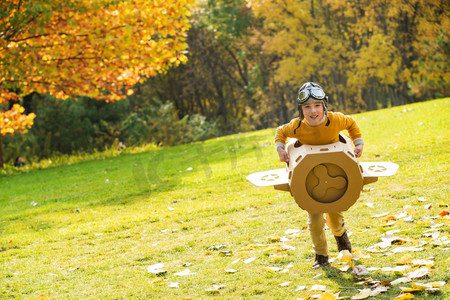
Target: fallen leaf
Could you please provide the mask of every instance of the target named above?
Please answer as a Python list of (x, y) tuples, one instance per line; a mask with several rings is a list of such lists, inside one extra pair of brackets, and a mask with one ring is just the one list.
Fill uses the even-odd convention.
[(407, 294), (402, 294), (394, 298), (394, 299), (399, 300), (404, 300), (413, 299), (414, 297), (414, 295), (409, 293), (405, 293)]
[(239, 271), (235, 269), (234, 269), (226, 269), (225, 272), (228, 273), (235, 273)]
[(319, 300), (332, 300), (337, 299), (337, 296), (333, 294), (326, 292), (324, 293), (320, 296)]
[(180, 276), (185, 276), (197, 274), (192, 272), (188, 269), (185, 269), (185, 270), (175, 273), (174, 275), (178, 276), (182, 277)]
[(354, 300), (361, 299), (365, 299), (369, 297), (370, 297), (371, 291), (371, 289), (364, 289), (359, 291), (361, 292), (359, 293), (358, 294), (353, 296), (351, 299)]
[(401, 289), (403, 294), (404, 293), (409, 293), (420, 292), (426, 289), (418, 288), (411, 288), (403, 287)]
[(384, 221), (388, 221), (397, 220), (397, 217), (392, 215), (387, 215), (389, 216), (385, 216), (385, 217), (381, 219)]
[(415, 208), (410, 205), (406, 205), (404, 208), (405, 212), (411, 215), (417, 214), (415, 213), (417, 212)]
[(385, 286), (381, 285), (383, 286), (379, 286), (375, 288), (375, 289), (371, 291), (370, 295), (371, 297), (375, 297), (382, 293), (387, 292), (390, 288), (389, 286)]
[(411, 261), (411, 265), (416, 266), (432, 266), (434, 265), (434, 261), (425, 259), (415, 259)]
[(413, 257), (409, 254), (407, 254), (403, 256), (402, 257), (399, 261), (396, 262), (397, 265), (406, 265), (410, 263), (413, 259)]
[(449, 207), (449, 204), (445, 203), (442, 201), (441, 201), (438, 203), (439, 207)]
[(440, 281), (436, 282), (428, 283), (430, 284), (432, 288), (436, 288), (444, 286), (447, 283), (444, 281)]
[(278, 262), (284, 260), (286, 257), (286, 255), (271, 255), (270, 258), (271, 261), (274, 262)]
[(382, 286), (389, 287), (391, 286), (391, 282), (387, 280), (383, 280), (385, 281), (381, 281), (380, 283)]
[(360, 249), (357, 248), (352, 250), (352, 258), (357, 260), (363, 258), (370, 258), (370, 255), (369, 255), (365, 253)]
[(242, 248), (237, 251), (250, 251), (255, 249), (256, 248), (268, 247), (270, 245), (260, 244), (257, 244), (253, 245), (249, 245)]
[(301, 291), (306, 289), (306, 286), (299, 286), (294, 290), (297, 291)]
[(322, 285), (314, 285), (308, 290), (311, 291), (326, 291), (326, 286)]
[(386, 212), (382, 213), (370, 216), (373, 218), (378, 218), (386, 216), (390, 213), (389, 212)]
[(147, 271), (156, 275), (161, 275), (166, 273), (168, 271), (163, 270), (164, 266), (164, 263), (158, 263), (160, 264), (156, 264), (148, 266), (147, 270), (149, 270)]
[(381, 271), (386, 272), (403, 272), (410, 268), (410, 266), (404, 265), (405, 266), (389, 267), (384, 267), (380, 269)]
[(391, 282), (392, 285), (402, 284), (403, 283), (407, 283), (411, 281), (411, 279), (407, 277), (404, 277), (397, 279)]
[(432, 284), (417, 283), (413, 282), (411, 284), (413, 289), (414, 288), (424, 290), (428, 289), (429, 288), (433, 288)]
[(286, 251), (293, 250), (297, 249), (293, 246), (288, 245), (284, 244), (280, 247), (282, 248), (278, 250), (276, 250), (280, 252), (281, 251)]
[(238, 249), (238, 251), (250, 251), (255, 249), (256, 248), (252, 245), (248, 245), (250, 246), (246, 246), (242, 248)]
[(250, 258), (249, 258), (243, 261), (245, 264), (248, 264), (254, 261), (255, 259), (256, 261), (256, 257), (252, 257)]
[(177, 282), (168, 282), (168, 287), (173, 288), (179, 288), (179, 283)]
[(221, 289), (225, 288), (227, 286), (225, 285), (213, 285), (213, 286), (205, 290), (208, 292), (213, 293), (217, 292)]
[(424, 251), (425, 249), (421, 247), (397, 247), (392, 250), (393, 253), (412, 252)]
[(361, 265), (358, 265), (353, 268), (352, 274), (354, 274), (358, 276), (362, 276), (369, 275), (369, 272), (365, 266)]
[(442, 236), (444, 237), (441, 237), (437, 239), (433, 240), (431, 244), (435, 246), (441, 246), (445, 245), (450, 244), (450, 239), (449, 241), (447, 236)]
[(274, 273), (278, 272), (282, 270), (282, 268), (276, 267), (264, 267), (263, 269), (269, 272)]
[(289, 229), (285, 231), (284, 234), (287, 235), (299, 235), (301, 231), (297, 229)]
[(281, 238), (277, 236), (271, 236), (267, 238), (269, 242), (280, 242)]
[(449, 212), (444, 210), (445, 211), (440, 212), (438, 215), (438, 216), (443, 217), (449, 215)]
[(290, 281), (289, 282), (285, 282), (278, 285), (284, 287), (289, 285), (293, 282)]
[(347, 265), (341, 268), (338, 269), (343, 272), (347, 272), (351, 267), (350, 265)]
[(209, 250), (213, 251), (223, 249), (227, 247), (224, 245), (218, 245), (216, 246), (212, 246), (207, 248), (207, 250)]
[(411, 279), (415, 279), (422, 278), (429, 275), (432, 271), (430, 268), (425, 267), (411, 272), (406, 276)]
[(352, 258), (352, 254), (347, 250), (342, 250), (338, 255), (337, 259), (341, 262), (343, 262), (349, 264), (351, 263)]

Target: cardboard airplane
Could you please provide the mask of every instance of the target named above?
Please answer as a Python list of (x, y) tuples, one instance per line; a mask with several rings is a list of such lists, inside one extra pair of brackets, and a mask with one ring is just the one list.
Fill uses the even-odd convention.
[(393, 176), (399, 168), (397, 164), (389, 162), (360, 162), (356, 159), (350, 138), (341, 134), (339, 142), (326, 145), (300, 145), (296, 139), (290, 139), (286, 145), (286, 149), (289, 155), (289, 163), (285, 168), (253, 173), (246, 178), (257, 187), (274, 186), (275, 190), (289, 191), (301, 208), (311, 213), (322, 213), (344, 211), (351, 207), (359, 197), (363, 185), (377, 181), (379, 177)]

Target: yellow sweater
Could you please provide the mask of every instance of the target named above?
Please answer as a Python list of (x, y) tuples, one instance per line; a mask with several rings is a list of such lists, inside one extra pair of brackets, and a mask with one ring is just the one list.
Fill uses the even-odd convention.
[(301, 144), (318, 145), (323, 145), (338, 142), (339, 140), (339, 133), (343, 130), (347, 130), (350, 137), (356, 145), (356, 139), (358, 139), (358, 143), (363, 143), (360, 129), (353, 117), (337, 112), (328, 112), (328, 115), (322, 124), (317, 126), (310, 126), (304, 118), (301, 125), (298, 129), (300, 118), (293, 119), (288, 123), (277, 128), (275, 138), (276, 147), (282, 146), (285, 144), (288, 138), (296, 138)]

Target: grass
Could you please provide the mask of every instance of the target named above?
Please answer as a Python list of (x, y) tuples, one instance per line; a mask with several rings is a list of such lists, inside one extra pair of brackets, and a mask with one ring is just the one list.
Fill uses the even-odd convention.
[[(219, 138), (193, 144), (84, 161), (17, 174), (0, 176), (0, 294), (2, 299), (254, 299), (298, 299), (321, 293), (308, 290), (314, 285), (325, 285), (329, 291), (341, 290), (341, 296), (351, 297), (364, 287), (348, 272), (338, 271), (341, 266), (336, 260), (329, 269), (312, 271), (313, 256), (309, 233), (306, 226), (307, 214), (298, 207), (288, 193), (252, 186), (244, 177), (254, 172), (282, 167), (273, 148), (274, 128)], [(449, 122), (450, 104), (448, 98), (355, 115), (364, 135), (366, 145), (361, 161), (391, 161), (400, 164), (399, 173), (365, 187), (358, 202), (344, 214), (354, 249), (370, 255), (354, 262), (368, 267), (393, 267), (407, 253), (369, 253), (367, 248), (381, 241), (381, 237), (386, 231), (397, 230), (394, 234), (410, 239), (405, 245), (394, 245), (389, 248), (417, 246), (426, 241), (423, 252), (406, 252), (417, 259), (432, 258), (435, 262), (430, 275), (414, 282), (447, 281), (439, 293), (421, 292), (415, 294), (416, 299), (444, 299), (450, 297), (449, 276), (449, 244), (433, 245), (431, 238), (423, 235), (428, 229), (444, 241), (449, 239), (449, 219), (438, 216), (449, 202)], [(407, 204), (416, 210), (411, 224), (400, 219), (392, 223), (372, 216), (386, 211), (391, 216), (403, 213)], [(391, 281), (405, 275), (399, 273), (374, 270), (366, 278)], [(393, 299), (401, 293), (400, 286), (411, 287), (411, 283), (395, 286), (375, 299)], [(163, 262), (166, 273), (158, 276), (147, 271), (148, 266)], [(298, 236), (289, 236), (289, 242), (278, 242), (288, 229), (299, 229)], [(336, 257), (337, 251), (331, 233), (327, 231), (331, 257)], [(267, 271), (266, 267), (278, 267), (290, 270), (285, 273)], [(176, 273), (188, 269), (194, 274), (177, 277)], [(207, 290), (215, 285), (223, 285), (220, 290)], [(285, 251), (283, 244), (294, 246), (293, 250)], [(169, 287), (169, 282), (178, 282), (179, 288)], [(256, 257), (253, 262), (246, 264), (242, 260)], [(306, 286), (305, 290), (295, 290), (299, 286)], [(279, 286), (285, 282), (292, 282), (287, 286)], [(239, 270), (228, 274), (227, 269)]]

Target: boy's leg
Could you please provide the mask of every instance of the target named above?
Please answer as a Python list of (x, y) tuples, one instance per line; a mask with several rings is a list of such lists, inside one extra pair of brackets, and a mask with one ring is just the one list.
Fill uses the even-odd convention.
[(341, 212), (336, 212), (334, 213), (329, 213), (326, 215), (327, 223), (328, 226), (332, 232), (335, 237), (337, 244), (338, 251), (347, 250), (351, 251), (352, 250), (351, 243), (347, 235), (346, 230), (344, 224), (344, 220), (343, 213)]
[(318, 214), (312, 214), (308, 213), (309, 217), (308, 226), (310, 231), (312, 243), (313, 243), (314, 250), (316, 254), (324, 256), (328, 256), (328, 250), (326, 238), (324, 229), (325, 221), (322, 213)]
[(312, 269), (320, 268), (321, 267), (325, 267), (329, 265), (328, 258), (328, 252), (327, 243), (324, 230), (325, 221), (323, 215), (324, 214), (309, 214), (309, 219), (308, 223), (312, 241), (315, 253), (315, 261)]
[(342, 212), (334, 212), (330, 213), (326, 213), (326, 219), (327, 225), (330, 229), (334, 236), (341, 236), (346, 231), (344, 221), (344, 217)]

